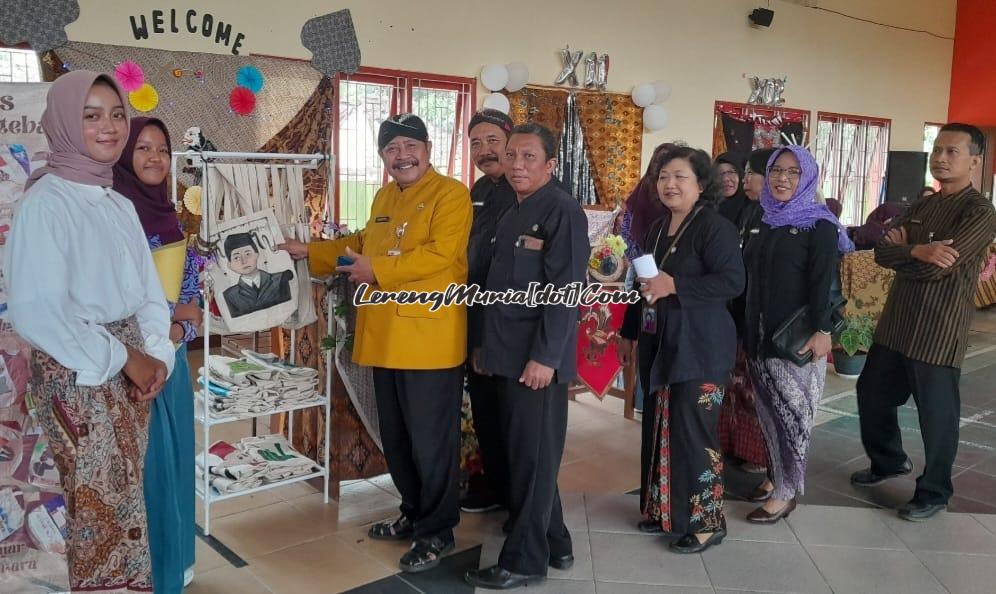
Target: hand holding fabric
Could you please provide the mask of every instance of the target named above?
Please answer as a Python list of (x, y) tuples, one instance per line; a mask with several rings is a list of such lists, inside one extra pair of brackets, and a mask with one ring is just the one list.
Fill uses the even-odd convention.
[(292, 239), (276, 246), (276, 251), (287, 251), (294, 260), (299, 260), (308, 258), (309, 254), (309, 244)]
[(908, 242), (907, 234), (905, 228), (900, 226), (889, 230), (886, 235), (886, 241), (894, 245), (906, 245)]

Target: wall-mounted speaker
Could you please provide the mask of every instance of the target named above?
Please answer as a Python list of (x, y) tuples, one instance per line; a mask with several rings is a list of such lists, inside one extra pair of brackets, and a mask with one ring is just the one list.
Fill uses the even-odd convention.
[(762, 8), (755, 8), (748, 17), (752, 24), (764, 27), (769, 27), (772, 22), (774, 14), (773, 10)]

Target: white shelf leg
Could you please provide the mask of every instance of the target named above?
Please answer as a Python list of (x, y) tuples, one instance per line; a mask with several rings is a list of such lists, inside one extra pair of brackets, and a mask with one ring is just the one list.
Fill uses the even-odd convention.
[[(293, 366), (296, 364), (296, 330), (292, 329), (290, 332), (290, 345), (289, 364)], [(294, 418), (294, 412), (292, 411), (288, 413), (288, 440), (293, 446)]]
[[(325, 360), (326, 381), (325, 392), (326, 401), (325, 406), (324, 435), (325, 433), (325, 446), (323, 455), (325, 472), (324, 481), (324, 503), (329, 504), (329, 493), (331, 469), (330, 468), (330, 455), (331, 445), (330, 441), (331, 411), (332, 387), (332, 367), (333, 359), (331, 349), (326, 351)], [(326, 297), (328, 304), (327, 327), (327, 334), (331, 337), (333, 326), (334, 317), (329, 294), (327, 292)]]

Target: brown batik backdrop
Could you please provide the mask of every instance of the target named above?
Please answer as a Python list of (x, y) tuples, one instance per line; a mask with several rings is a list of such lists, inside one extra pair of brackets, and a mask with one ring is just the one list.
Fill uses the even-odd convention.
[(582, 127), (600, 203), (611, 208), (626, 198), (639, 181), (641, 173), (642, 140), (643, 134), (642, 109), (636, 106), (627, 94), (528, 86), (522, 90), (508, 94), (511, 106), (510, 115), (515, 123), (533, 122), (546, 126), (559, 138), (564, 126), (568, 93), (574, 93), (579, 107)]

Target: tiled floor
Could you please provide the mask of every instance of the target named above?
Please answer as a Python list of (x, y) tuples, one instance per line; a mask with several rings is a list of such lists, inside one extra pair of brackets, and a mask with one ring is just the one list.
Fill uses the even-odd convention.
[[(749, 525), (741, 519), (753, 506), (741, 501), (728, 502), (729, 540), (702, 555), (678, 556), (667, 551), (666, 540), (637, 533), (638, 500), (627, 493), (638, 487), (639, 423), (623, 419), (620, 400), (582, 396), (570, 405), (568, 437), (559, 479), (568, 525), (573, 533), (576, 563), (570, 572), (553, 571), (545, 584), (525, 590), (538, 593), (619, 594), (738, 592), (995, 592), (996, 579), (996, 310), (989, 310), (976, 321), (962, 381), (963, 418), (955, 481), (956, 494), (949, 512), (921, 525), (899, 521), (890, 509), (910, 498), (914, 481), (901, 479), (864, 492), (850, 487), (848, 473), (867, 464), (858, 436), (854, 383), (831, 374), (813, 437), (805, 494), (789, 520), (768, 528)], [(312, 486), (301, 484), (212, 506), (212, 536), (242, 559), (246, 566), (237, 568), (203, 542), (198, 543), (197, 577), (187, 593), (289, 594), (326, 593), (354, 590), (358, 593), (470, 593), (461, 580), (464, 570), (494, 563), (501, 545), (504, 514), (464, 515), (456, 532), (458, 548), (437, 570), (417, 577), (398, 576), (397, 561), (408, 545), (370, 541), (364, 527), (373, 521), (396, 513), (399, 500), (388, 475), (345, 485), (341, 501), (324, 505)], [(901, 411), (906, 447), (919, 468), (924, 454), (912, 404)], [(727, 486), (734, 499), (754, 488), (758, 478), (730, 467)], [(245, 436), (248, 426), (223, 427), (217, 435)]]

